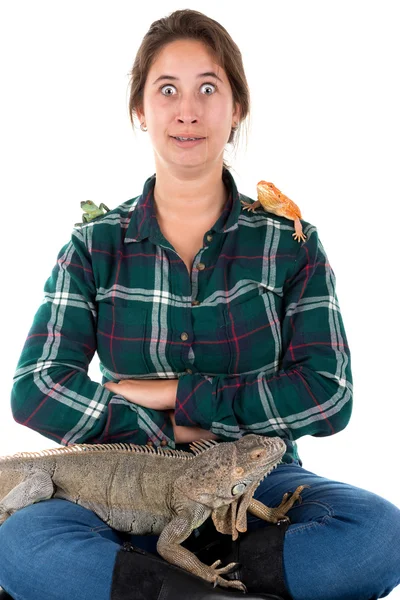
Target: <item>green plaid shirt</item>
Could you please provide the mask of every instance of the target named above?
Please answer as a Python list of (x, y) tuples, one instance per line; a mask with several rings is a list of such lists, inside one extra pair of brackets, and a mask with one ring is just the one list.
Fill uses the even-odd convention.
[[(127, 201), (97, 219), (72, 230), (71, 239), (60, 249), (55, 266), (44, 287), (44, 299), (37, 311), (17, 365), (10, 399), (14, 420), (61, 444), (129, 442), (186, 449), (188, 444), (175, 444), (172, 425), (167, 412), (149, 409), (130, 402), (103, 387), (104, 382), (131, 378), (178, 378), (175, 418), (177, 425), (195, 426), (213, 431), (221, 441), (233, 441), (248, 433), (282, 437), (287, 443), (286, 463), (298, 457), (295, 440), (305, 435), (326, 436), (342, 430), (350, 419), (352, 404), (352, 377), (349, 350), (335, 289), (335, 277), (314, 225), (302, 220), (306, 241), (300, 243), (293, 238), (293, 221), (259, 209), (253, 213), (245, 210), (239, 201), (255, 202), (239, 192), (231, 173), (224, 168), (222, 176), (229, 193), (224, 210), (212, 228), (205, 233), (190, 276), (183, 261), (162, 234), (155, 215), (153, 191), (157, 174), (146, 179), (141, 195)], [(103, 376), (101, 385), (88, 377), (88, 365), (97, 350)]]

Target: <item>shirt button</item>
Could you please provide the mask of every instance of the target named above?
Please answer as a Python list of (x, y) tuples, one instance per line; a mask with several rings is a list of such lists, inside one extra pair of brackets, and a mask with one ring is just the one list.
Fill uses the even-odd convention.
[(189, 337), (187, 333), (185, 332), (183, 332), (180, 336), (180, 338), (184, 341), (186, 341), (188, 338)]
[(167, 441), (166, 440), (162, 440), (160, 445), (162, 446), (166, 446), (167, 445)]
[(192, 374), (194, 372), (189, 368), (187, 368), (186, 371), (188, 374)]
[(192, 306), (196, 306), (200, 304), (200, 301), (196, 300), (194, 300), (191, 302)]
[(208, 242), (211, 242), (213, 238), (213, 236), (211, 235), (207, 235), (207, 238), (206, 238)]
[(205, 269), (205, 264), (200, 262), (196, 265), (196, 267), (198, 270), (202, 270)]
[(146, 445), (152, 446), (154, 445), (152, 440), (150, 439), (149, 438)]

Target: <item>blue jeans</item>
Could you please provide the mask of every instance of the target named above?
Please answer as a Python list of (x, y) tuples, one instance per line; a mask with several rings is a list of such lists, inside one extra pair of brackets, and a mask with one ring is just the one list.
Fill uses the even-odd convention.
[[(284, 493), (295, 490), (299, 484), (311, 485), (302, 492), (303, 501), (288, 512), (291, 522), (285, 537), (283, 559), (286, 585), (294, 600), (371, 600), (386, 596), (400, 581), (400, 510), (390, 502), (368, 491), (346, 484), (322, 478), (304, 469), (296, 463), (280, 465), (260, 483), (254, 497), (269, 506), (279, 505)], [(92, 512), (74, 503), (58, 499), (51, 499), (24, 508), (12, 515), (0, 528), (0, 585), (18, 600), (109, 600), (113, 570), (117, 553), (126, 539), (146, 550), (157, 554), (156, 545), (158, 536), (128, 536), (111, 529)], [(265, 526), (263, 521), (248, 514), (248, 531)]]

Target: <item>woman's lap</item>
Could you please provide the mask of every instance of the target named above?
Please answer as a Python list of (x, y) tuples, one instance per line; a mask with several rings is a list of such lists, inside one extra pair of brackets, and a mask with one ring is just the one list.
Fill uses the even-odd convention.
[[(292, 522), (286, 533), (284, 547), (284, 564), (286, 583), (295, 600), (321, 598), (359, 599), (371, 600), (389, 592), (400, 580), (400, 512), (394, 505), (380, 497), (365, 490), (316, 476), (295, 464), (281, 465), (262, 481), (254, 497), (269, 506), (277, 506), (285, 492), (294, 491), (299, 484), (311, 485), (302, 491), (302, 503), (298, 503), (287, 513)], [(63, 500), (51, 499), (18, 511), (0, 527), (0, 584), (16, 599), (63, 600), (67, 598), (109, 600), (115, 557), (124, 540), (128, 539), (136, 545), (155, 553), (158, 536), (128, 536), (111, 529), (92, 512), (71, 502)], [(248, 514), (248, 531), (264, 526), (264, 522)]]

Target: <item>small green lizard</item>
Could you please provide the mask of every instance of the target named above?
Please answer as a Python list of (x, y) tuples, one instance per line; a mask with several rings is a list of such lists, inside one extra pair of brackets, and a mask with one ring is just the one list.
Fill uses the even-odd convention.
[(99, 207), (91, 200), (87, 200), (85, 201), (81, 201), (80, 205), (84, 212), (81, 223), (76, 223), (75, 226), (80, 226), (110, 211), (110, 210), (105, 204), (101, 203)]

